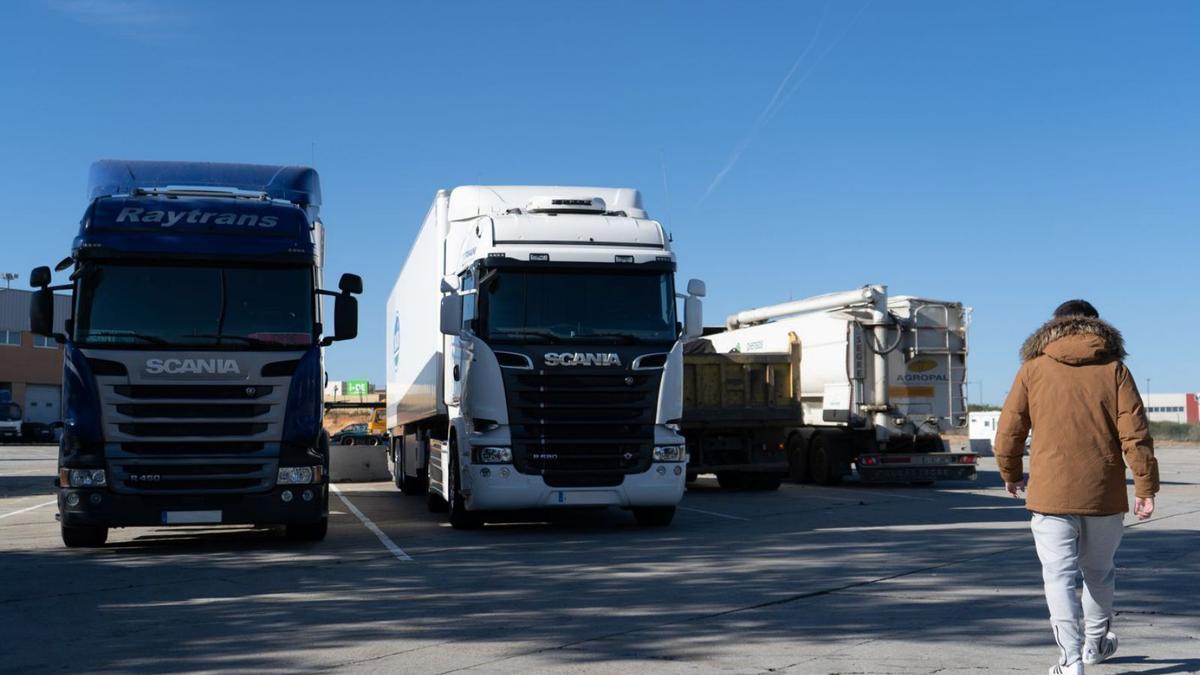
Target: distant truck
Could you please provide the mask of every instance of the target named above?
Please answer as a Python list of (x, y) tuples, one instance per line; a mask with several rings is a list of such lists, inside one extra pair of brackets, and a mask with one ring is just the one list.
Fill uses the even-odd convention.
[[(404, 493), (427, 496), (430, 508), (447, 510), (454, 528), (479, 527), (493, 510), (614, 506), (631, 509), (639, 524), (668, 526), (684, 492), (686, 452), (681, 434), (683, 368), (682, 339), (700, 334), (703, 282), (691, 280), (686, 297), (675, 294), (675, 256), (663, 226), (647, 217), (638, 191), (623, 188), (466, 186), (438, 192), (394, 285), (387, 306), (387, 408), (393, 475)], [(676, 297), (684, 297), (684, 322), (676, 323)]]
[[(240, 524), (285, 525), (289, 539), (322, 540), (327, 530), (329, 443), (322, 428), (323, 346), (356, 336), (360, 277), (343, 274), (337, 293), (322, 288), (323, 226), (317, 215), (321, 200), (317, 171), (306, 167), (171, 162), (99, 161), (90, 168), (89, 199), (71, 254), (55, 270), (73, 269), (67, 284), (51, 286), (52, 270), (42, 266), (32, 272), (31, 330), (64, 344), (63, 432), (58, 463), (57, 491), (62, 540), (69, 547), (103, 545), (111, 527)], [(55, 332), (53, 291), (70, 290), (73, 308), (62, 333)], [(322, 295), (335, 297), (332, 324), (322, 313)]]
[(906, 296), (889, 297), (885, 286), (876, 285), (741, 312), (728, 317), (725, 329), (704, 336), (715, 354), (788, 354), (796, 340), (800, 346), (800, 415), (784, 446), (789, 473), (795, 480), (831, 484), (856, 470), (862, 481), (928, 483), (938, 480), (974, 479), (977, 455), (967, 452), (948, 452), (940, 434), (965, 427), (967, 420), (965, 386), (969, 310), (959, 303)]
[(7, 441), (20, 441), (22, 438), (22, 410), (20, 405), (14, 402), (8, 401), (0, 401), (0, 440)]

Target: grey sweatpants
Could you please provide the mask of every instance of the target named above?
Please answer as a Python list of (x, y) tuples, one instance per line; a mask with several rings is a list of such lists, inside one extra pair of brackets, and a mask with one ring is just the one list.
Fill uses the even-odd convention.
[[(1103, 516), (1057, 516), (1034, 513), (1031, 525), (1038, 555), (1042, 565), (1045, 593), (1055, 639), (1061, 651), (1060, 664), (1068, 665), (1080, 660), (1084, 639), (1093, 642), (1099, 641), (1111, 627), (1115, 581), (1114, 556), (1121, 540), (1123, 529), (1123, 514)], [(1082, 605), (1076, 591), (1078, 575), (1082, 572), (1083, 579)]]

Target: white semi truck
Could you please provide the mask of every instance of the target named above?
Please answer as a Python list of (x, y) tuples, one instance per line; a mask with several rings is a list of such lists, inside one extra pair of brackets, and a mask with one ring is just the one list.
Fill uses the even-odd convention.
[(741, 312), (728, 317), (725, 329), (705, 335), (715, 353), (790, 353), (797, 340), (800, 346), (799, 383), (801, 418), (784, 443), (787, 466), (794, 479), (832, 484), (855, 468), (863, 481), (926, 483), (943, 479), (974, 479), (976, 470), (976, 454), (948, 452), (940, 434), (962, 428), (967, 422), (965, 384), (970, 310), (960, 303), (905, 296), (889, 297), (886, 286), (870, 286)]
[[(682, 415), (682, 340), (700, 334), (703, 282), (691, 280), (687, 294), (677, 296), (674, 283), (675, 261), (665, 229), (645, 214), (638, 191), (622, 188), (465, 186), (437, 193), (390, 295), (387, 308), (387, 416), (390, 439), (389, 458), (397, 486), (408, 495), (426, 495), (431, 509), (446, 509), (455, 528), (479, 527), (489, 512), (548, 507), (616, 506), (631, 509), (640, 524), (668, 525), (684, 492), (687, 454), (678, 426)], [(677, 297), (683, 298), (684, 321), (676, 321)]]

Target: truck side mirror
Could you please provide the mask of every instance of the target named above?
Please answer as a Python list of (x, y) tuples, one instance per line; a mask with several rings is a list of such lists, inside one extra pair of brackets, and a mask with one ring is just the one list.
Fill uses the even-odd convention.
[[(335, 296), (334, 307), (334, 339), (339, 341), (353, 339), (358, 335), (358, 310), (357, 299), (347, 292)], [(361, 280), (358, 286), (361, 290)]]
[(361, 294), (363, 291), (363, 283), (360, 276), (352, 273), (345, 273), (340, 277), (339, 284), (339, 290), (345, 294)]
[(705, 282), (699, 279), (690, 279), (687, 285), (687, 293), (692, 296), (699, 297), (706, 297), (706, 286)]
[(30, 283), (33, 288), (43, 288), (49, 286), (52, 279), (50, 268), (47, 266), (40, 266), (33, 269), (30, 275)]
[(440, 331), (445, 335), (458, 336), (461, 332), (462, 328), (463, 296), (456, 294), (445, 295), (441, 298), (440, 313)]
[(684, 324), (683, 339), (691, 339), (699, 337), (703, 334), (703, 321), (702, 302), (699, 297), (692, 294), (684, 299)]
[[(33, 333), (47, 337), (54, 337), (54, 293), (47, 288), (43, 287), (33, 293), (30, 306), (30, 328)], [(48, 275), (48, 268), (38, 268), (46, 269)]]

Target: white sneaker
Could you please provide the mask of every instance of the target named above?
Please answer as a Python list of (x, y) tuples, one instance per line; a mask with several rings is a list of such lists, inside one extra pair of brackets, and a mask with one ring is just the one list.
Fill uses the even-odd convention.
[(1081, 661), (1077, 661), (1069, 665), (1055, 665), (1048, 670), (1049, 675), (1084, 675), (1083, 663)]
[(1118, 639), (1114, 632), (1110, 631), (1096, 643), (1088, 642), (1084, 645), (1083, 656), (1083, 662), (1089, 665), (1096, 665), (1109, 658), (1116, 653), (1118, 646)]

